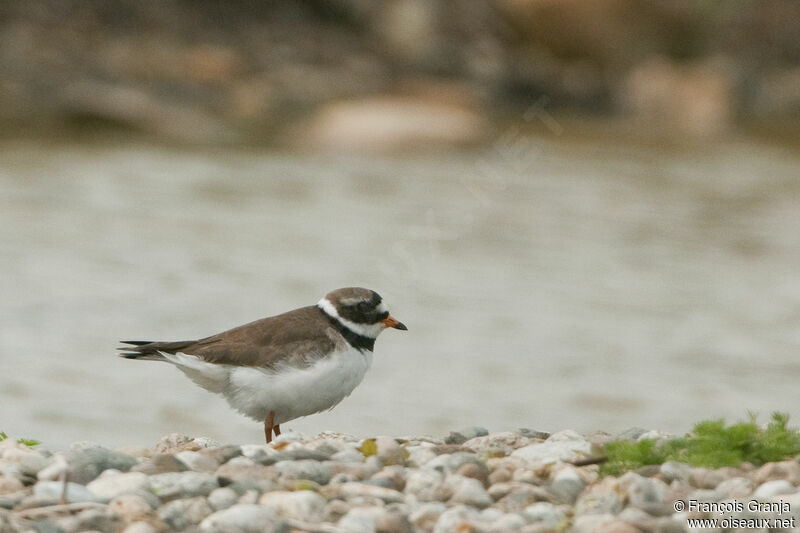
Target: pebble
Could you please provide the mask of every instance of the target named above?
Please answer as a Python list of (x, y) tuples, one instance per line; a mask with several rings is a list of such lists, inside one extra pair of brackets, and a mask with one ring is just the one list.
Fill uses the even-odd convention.
[(335, 453), (331, 456), (331, 460), (335, 462), (342, 463), (360, 463), (365, 459), (362, 453), (356, 449), (346, 449)]
[(326, 499), (315, 492), (309, 490), (293, 491), (275, 491), (264, 494), (261, 496), (258, 503), (274, 512), (276, 516), (293, 519), (302, 520), (313, 522), (318, 522), (322, 520), (326, 503)]
[(556, 497), (560, 501), (571, 504), (575, 502), (585, 487), (585, 484), (575, 468), (568, 467), (560, 470), (556, 473), (550, 486), (550, 490)]
[(185, 450), (196, 451), (205, 448), (219, 446), (211, 440), (203, 437), (196, 438), (174, 433), (161, 438), (154, 447), (155, 452), (165, 454), (175, 454)]
[(380, 436), (375, 438), (375, 442), (377, 449), (377, 456), (383, 465), (403, 465), (405, 461), (405, 454), (407, 453), (397, 441), (393, 437)]
[(438, 502), (430, 502), (424, 503), (418, 506), (410, 513), (409, 518), (410, 522), (416, 527), (424, 531), (429, 531), (433, 529), (440, 516), (449, 508), (444, 503)]
[(214, 462), (215, 467), (227, 462), (242, 455), (241, 446), (235, 445), (221, 445), (223, 446), (201, 449), (200, 454), (209, 458)]
[(619, 486), (626, 489), (629, 505), (647, 512), (652, 515), (657, 516), (667, 514), (671, 511), (665, 503), (666, 494), (668, 489), (664, 482), (658, 479), (643, 477), (633, 472), (628, 472), (622, 476), (619, 481)]
[(406, 477), (405, 468), (394, 464), (394, 466), (387, 466), (372, 476), (367, 482), (367, 483), (400, 491), (403, 491), (406, 483), (405, 475)]
[(527, 428), (517, 428), (519, 429), (515, 432), (524, 437), (533, 438), (541, 440), (546, 440), (552, 434), (549, 432)]
[(508, 513), (509, 514), (504, 514), (495, 520), (491, 522), (487, 530), (488, 533), (499, 533), (519, 531), (527, 524), (526, 520), (518, 514)]
[(180, 472), (151, 475), (149, 481), (150, 490), (157, 496), (163, 500), (167, 500), (183, 496), (206, 496), (213, 490), (219, 486), (217, 479), (214, 475), (205, 473), (191, 472)]
[(689, 494), (689, 499), (692, 499), (700, 501), (717, 501), (722, 499), (722, 495), (714, 489), (701, 489), (694, 491)]
[(800, 491), (791, 494), (787, 494), (781, 495), (772, 499), (772, 501), (776, 501), (785, 502), (789, 507), (792, 511), (792, 515), (797, 516), (796, 509), (800, 509)]
[(506, 515), (502, 510), (495, 508), (488, 508), (480, 511), (479, 517), (480, 521), (487, 522), (493, 522)]
[(457, 431), (453, 431), (443, 440), (447, 444), (462, 444), (469, 440), (479, 437), (483, 437), (488, 435), (488, 430), (479, 426), (472, 426)]
[(616, 435), (616, 440), (628, 440), (635, 441), (639, 439), (644, 434), (648, 433), (648, 430), (643, 428), (637, 427), (633, 427), (623, 431)]
[(338, 522), (342, 517), (348, 513), (351, 507), (349, 503), (339, 499), (331, 499), (326, 504), (323, 514), (326, 522)]
[(260, 492), (254, 489), (250, 489), (245, 491), (240, 497), (238, 501), (239, 504), (253, 504), (257, 503), (258, 499), (260, 496)]
[(4, 532), (8, 531), (9, 532), (23, 531), (24, 526), (19, 518), (11, 513), (11, 511), (0, 509), (0, 531)]
[(470, 507), (462, 505), (450, 508), (441, 514), (434, 527), (433, 533), (459, 533), (471, 531), (475, 531), (480, 520), (480, 516), (478, 511)]
[(504, 483), (512, 479), (512, 473), (507, 469), (503, 467), (497, 468), (488, 475), (488, 483), (490, 486), (499, 483)]
[(669, 433), (659, 430), (649, 430), (640, 435), (636, 440), (638, 441), (649, 440), (655, 440), (660, 441), (673, 439), (676, 437)]
[(589, 454), (591, 446), (589, 442), (574, 431), (566, 430), (551, 435), (545, 442), (527, 445), (512, 452), (511, 456), (520, 458), (531, 464), (552, 464), (557, 462), (572, 461)]
[(117, 448), (116, 451), (135, 458), (138, 460), (142, 460), (149, 459), (153, 454), (153, 450), (149, 448), (143, 446), (135, 445), (124, 445)]
[[(56, 502), (60, 500), (64, 491), (64, 483), (56, 481), (39, 481), (34, 487), (33, 492), (33, 496), (39, 500)], [(103, 498), (99, 498), (83, 485), (73, 482), (66, 482), (66, 497), (65, 499), (67, 503), (94, 502), (100, 502)]]
[(715, 489), (722, 481), (742, 474), (738, 470), (730, 468), (713, 469), (700, 467), (696, 467), (691, 470), (689, 478), (689, 483), (694, 486), (703, 489)]
[(421, 467), (437, 457), (437, 455), (432, 444), (427, 443), (416, 446), (407, 446), (406, 449), (409, 455), (407, 460), (407, 464), (412, 467), (417, 468)]
[(344, 533), (356, 533), (373, 532), (377, 530), (376, 524), (384, 509), (377, 507), (355, 507), (347, 512), (338, 522), (338, 528)]
[(526, 507), (523, 511), (523, 515), (531, 522), (536, 522), (541, 523), (556, 530), (558, 525), (566, 522), (567, 517), (565, 512), (561, 507), (549, 502), (538, 502)]
[(57, 525), (62, 529), (68, 531), (74, 531), (83, 533), (94, 532), (116, 531), (119, 527), (121, 521), (119, 517), (107, 508), (90, 508), (79, 512), (74, 516), (59, 520)]
[(519, 486), (495, 502), (494, 506), (506, 512), (520, 512), (528, 506), (538, 501), (547, 501), (549, 495), (546, 489), (529, 485), (522, 482)]
[[(18, 464), (19, 472), (24, 476), (37, 477), (38, 473), (47, 466), (50, 462), (49, 458), (33, 452), (20, 450), (12, 450), (18, 453)], [(6, 453), (4, 458), (11, 454)]]
[(209, 503), (214, 511), (225, 509), (235, 504), (239, 498), (239, 494), (234, 490), (228, 487), (223, 487), (212, 490), (208, 497)]
[(155, 528), (147, 522), (133, 522), (126, 527), (123, 531), (123, 533), (157, 533)]
[(321, 485), (327, 484), (331, 477), (331, 473), (330, 468), (323, 463), (314, 460), (306, 459), (305, 460), (289, 461), (283, 461), (275, 464), (274, 468), (280, 473), (283, 478), (290, 479), (297, 479), (313, 481)]
[[(83, 442), (62, 453), (0, 445), (0, 532), (33, 531), (20, 520), (36, 520), (36, 530), (49, 532), (112, 531), (135, 533), (165, 533), (169, 531), (247, 532), (304, 530), (349, 532), (378, 531), (393, 533), (471, 531), (477, 533), (541, 533), (568, 528), (573, 532), (684, 531), (686, 515), (675, 513), (672, 504), (676, 499), (785, 501), (800, 507), (800, 463), (786, 461), (754, 467), (708, 469), (672, 462), (615, 476), (599, 477), (597, 465), (577, 467), (568, 462), (587, 453), (589, 439), (567, 430), (544, 439), (520, 432), (503, 432), (473, 437), (459, 444), (446, 444), (438, 439), (374, 437), (375, 454), (366, 457), (358, 450), (364, 440), (335, 433), (309, 438), (294, 434), (271, 445), (213, 446), (212, 441), (174, 435), (165, 437), (154, 450), (134, 450), (131, 455)], [(66, 503), (79, 506), (70, 513), (48, 513), (48, 507), (59, 505), (68, 472)]]
[(262, 444), (243, 444), (240, 448), (243, 456), (252, 460), (255, 462), (259, 462), (269, 456), (278, 453), (273, 447)]
[(145, 499), (140, 496), (132, 494), (124, 494), (113, 499), (109, 504), (109, 508), (116, 514), (123, 518), (124, 521), (129, 522), (142, 521), (154, 518), (156, 514), (153, 508)]
[(461, 446), (474, 452), (500, 452), (505, 455), (509, 455), (515, 450), (534, 443), (538, 443), (543, 441), (543, 439), (535, 438), (521, 434), (518, 432), (498, 432), (498, 433), (476, 436), (464, 442)]
[(540, 469), (516, 468), (512, 475), (512, 481), (527, 483), (533, 485), (543, 485), (543, 479), (539, 476)]
[(424, 470), (412, 471), (407, 477), (405, 490), (406, 494), (413, 496), (419, 501), (423, 502), (430, 501), (444, 501), (451, 495), (446, 492), (444, 485), (444, 475), (437, 470)]
[(377, 499), (387, 503), (394, 503), (403, 501), (404, 497), (403, 493), (396, 490), (357, 482), (348, 482), (340, 484), (337, 488), (338, 495), (346, 499), (351, 499), (356, 497), (370, 499)]
[(448, 473), (454, 473), (463, 465), (470, 463), (474, 463), (483, 466), (483, 464), (474, 453), (466, 452), (455, 452), (457, 453), (443, 454), (429, 461), (425, 465), (425, 469), (433, 469)]
[(618, 491), (617, 481), (612, 478), (607, 478), (584, 491), (575, 503), (575, 515), (594, 514), (604, 515), (608, 514), (612, 516), (621, 512), (624, 506)]
[(70, 469), (70, 480), (83, 485), (96, 478), (105, 470), (113, 469), (125, 472), (137, 464), (137, 460), (130, 456), (90, 443), (73, 445), (67, 459)]
[(756, 470), (753, 476), (753, 480), (759, 485), (769, 480), (780, 479), (784, 479), (796, 487), (800, 482), (800, 464), (796, 461), (783, 461), (781, 462), (767, 463)]
[(689, 481), (692, 470), (690, 466), (684, 463), (673, 461), (667, 461), (661, 465), (659, 471), (666, 483), (670, 483), (675, 480), (681, 483), (688, 483)]
[(277, 463), (283, 461), (292, 461), (303, 460), (324, 461), (330, 458), (330, 454), (321, 452), (297, 445), (292, 443), (296, 445), (291, 445), (277, 453), (269, 456), (264, 461), (263, 459), (262, 464), (268, 465)]
[(797, 488), (792, 485), (789, 481), (782, 479), (777, 480), (767, 481), (757, 487), (753, 493), (754, 498), (768, 499), (777, 496), (785, 494), (791, 494), (797, 492)]
[(196, 497), (172, 500), (158, 509), (158, 515), (168, 526), (174, 530), (181, 531), (195, 525), (199, 524), (203, 519), (212, 514), (213, 510), (205, 497)]
[(376, 532), (396, 533), (415, 533), (414, 529), (407, 517), (408, 509), (387, 507), (382, 510), (382, 512), (378, 513), (375, 519), (375, 528)]
[(226, 482), (248, 482), (265, 481), (276, 482), (280, 476), (278, 470), (274, 467), (270, 467), (257, 464), (246, 458), (242, 457), (238, 457), (221, 466), (216, 470), (215, 475), (219, 478), (226, 480)]
[(516, 481), (512, 481), (510, 482), (503, 482), (492, 484), (487, 492), (495, 500), (499, 500), (512, 493), (533, 492), (535, 487), (527, 483)]
[(229, 508), (212, 514), (202, 521), (199, 526), (201, 531), (207, 531), (213, 533), (222, 532), (251, 533), (281, 533), (285, 531), (284, 522), (277, 518), (273, 511), (263, 506), (255, 504), (237, 504)]
[(176, 454), (175, 458), (182, 462), (191, 470), (197, 472), (213, 472), (218, 468), (219, 464), (214, 458), (207, 454), (205, 454), (195, 451), (186, 450)]
[(481, 463), (470, 462), (462, 464), (456, 471), (456, 474), (466, 477), (476, 479), (485, 487), (489, 486), (489, 482), (488, 478), (489, 474), (488, 469), (485, 465)]
[(87, 489), (100, 499), (105, 500), (110, 500), (121, 494), (143, 489), (149, 485), (148, 476), (141, 472), (128, 472), (126, 473), (119, 473), (109, 476), (102, 476), (92, 481), (86, 485)]
[(350, 445), (344, 440), (342, 440), (345, 436), (340, 439), (335, 435), (331, 434), (328, 438), (322, 438), (308, 442), (307, 447), (312, 450), (330, 458), (337, 453), (349, 449), (356, 449), (354, 445)]
[(132, 467), (131, 470), (141, 472), (149, 475), (173, 472), (180, 472), (188, 470), (188, 466), (173, 455), (160, 453), (154, 455), (149, 459)]
[(53, 455), (50, 462), (37, 473), (37, 479), (45, 481), (47, 480), (52, 481), (60, 479), (63, 475), (69, 471), (69, 464), (64, 453), (58, 453)]
[(597, 514), (591, 515), (578, 516), (575, 520), (571, 531), (574, 533), (641, 533), (638, 528), (623, 521), (617, 519), (611, 514)]
[(8, 494), (16, 492), (22, 490), (24, 487), (23, 483), (18, 479), (14, 477), (2, 476), (4, 477), (0, 477), (0, 495)]
[(750, 479), (743, 477), (734, 477), (719, 483), (715, 490), (725, 498), (731, 499), (744, 498), (753, 493), (754, 483)]
[(450, 476), (445, 480), (452, 494), (447, 503), (456, 504), (463, 504), (479, 508), (485, 508), (492, 504), (493, 500), (489, 495), (481, 482), (476, 479), (455, 474)]
[(359, 479), (368, 479), (375, 475), (382, 470), (383, 467), (379, 458), (373, 455), (364, 459), (360, 465), (356, 465), (349, 467), (351, 468), (350, 472), (354, 474)]

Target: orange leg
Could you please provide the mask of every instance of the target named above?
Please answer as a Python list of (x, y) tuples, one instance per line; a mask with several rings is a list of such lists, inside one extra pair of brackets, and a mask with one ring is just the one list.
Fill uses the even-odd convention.
[(275, 425), (273, 429), (276, 437), (280, 435), (281, 433), (280, 427), (279, 425)]
[[(272, 433), (274, 428), (278, 428), (274, 424), (274, 418), (275, 414), (274, 411), (270, 411), (264, 423), (264, 430), (267, 444), (271, 443), (272, 437)], [(279, 434), (279, 429), (278, 431), (275, 435)]]

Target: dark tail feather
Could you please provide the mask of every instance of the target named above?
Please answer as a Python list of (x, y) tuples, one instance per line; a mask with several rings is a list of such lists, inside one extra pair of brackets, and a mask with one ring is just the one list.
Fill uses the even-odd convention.
[(121, 352), (118, 356), (128, 359), (151, 360), (166, 360), (160, 352), (174, 353), (195, 343), (195, 341), (160, 342), (128, 340), (119, 342), (129, 345), (117, 348)]
[(167, 360), (164, 356), (159, 353), (148, 353), (144, 354), (140, 353), (123, 353), (119, 354), (121, 358), (136, 360), (159, 361), (165, 361)]
[[(148, 354), (137, 352), (125, 352), (118, 354), (120, 357), (128, 359), (136, 359), (148, 357), (152, 357), (154, 354)], [(119, 351), (123, 348), (118, 348)]]
[(153, 360), (164, 360), (163, 356), (158, 351), (158, 347), (159, 343), (151, 341), (143, 341), (129, 340), (127, 341), (120, 341), (121, 343), (129, 345), (128, 346), (118, 347), (117, 350), (122, 351), (118, 355), (123, 358), (128, 359)]

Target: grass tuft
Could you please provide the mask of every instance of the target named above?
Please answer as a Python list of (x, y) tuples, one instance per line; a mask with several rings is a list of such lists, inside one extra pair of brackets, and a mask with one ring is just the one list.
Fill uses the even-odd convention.
[(717, 468), (728, 466), (738, 466), (744, 462), (749, 462), (757, 466), (770, 462), (783, 460), (800, 454), (800, 432), (788, 427), (788, 415), (774, 412), (770, 422), (763, 429), (756, 422), (752, 414), (749, 421), (726, 425), (723, 420), (702, 421), (695, 425), (693, 431), (682, 438), (661, 441), (646, 439), (637, 442), (615, 441), (604, 446), (609, 461), (601, 466), (600, 472), (604, 475), (616, 475), (648, 465), (661, 464), (670, 460), (679, 461), (694, 466)]
[[(32, 439), (27, 439), (21, 438), (16, 441), (26, 446), (32, 447), (40, 444), (40, 441)], [(4, 432), (0, 431), (0, 442), (6, 440), (9, 436)]]

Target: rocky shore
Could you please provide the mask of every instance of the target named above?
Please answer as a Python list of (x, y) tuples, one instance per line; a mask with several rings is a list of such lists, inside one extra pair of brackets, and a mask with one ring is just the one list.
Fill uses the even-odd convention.
[(375, 149), (475, 144), (496, 138), (492, 125), (512, 122), (552, 130), (550, 113), (631, 120), (634, 131), (702, 138), (723, 136), (739, 126), (796, 134), (800, 104), (799, 29), (800, 4), (793, 0), (762, 2), (695, 2), (611, 0), (580, 1), (456, 0), (308, 0), (300, 2), (185, 2), (169, 0), (153, 3), (122, 0), (109, 4), (80, 0), (44, 0), (37, 2), (3, 2), (0, 11), (0, 133), (16, 134), (132, 133), (159, 140), (206, 144), (245, 144), (336, 149), (357, 147)]
[[(271, 444), (224, 445), (206, 439), (172, 435), (162, 438), (152, 449), (133, 447), (112, 450), (93, 443), (77, 443), (64, 451), (49, 452), (8, 440), (0, 442), (0, 531), (149, 533), (172, 531), (251, 532), (520, 532), (572, 531), (585, 532), (689, 531), (688, 519), (750, 520), (751, 530), (779, 530), (794, 521), (800, 505), (800, 462), (788, 461), (713, 470), (672, 462), (642, 468), (617, 477), (600, 475), (596, 464), (581, 466), (581, 460), (591, 456), (612, 436), (601, 433), (583, 436), (569, 430), (548, 434), (530, 430), (490, 433), (481, 428), (471, 428), (440, 438), (419, 437), (359, 439), (344, 434), (324, 433), (314, 437), (285, 434)], [(642, 437), (640, 431), (625, 436)]]

